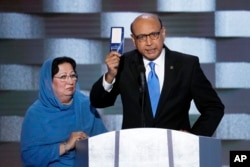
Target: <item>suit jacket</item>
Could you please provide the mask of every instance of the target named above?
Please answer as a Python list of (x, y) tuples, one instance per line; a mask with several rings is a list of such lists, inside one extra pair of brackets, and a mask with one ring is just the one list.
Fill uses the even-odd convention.
[[(165, 73), (163, 86), (160, 97), (155, 117), (153, 117), (147, 86), (147, 83), (144, 75), (145, 89), (145, 94), (141, 90), (141, 86), (140, 67), (143, 63), (142, 55), (136, 50), (125, 53), (121, 58), (117, 77), (111, 92), (105, 91), (102, 85), (102, 76), (93, 86), (90, 93), (90, 99), (94, 107), (102, 108), (114, 105), (116, 98), (120, 93), (123, 107), (123, 117), (122, 128), (124, 129), (128, 128), (149, 127), (164, 128), (178, 130), (185, 130), (197, 135), (208, 136), (212, 136), (224, 114), (224, 106), (211, 84), (204, 74), (200, 66), (198, 57), (172, 51), (165, 46)], [(200, 114), (199, 117), (192, 127), (189, 120), (189, 111), (192, 98)]]

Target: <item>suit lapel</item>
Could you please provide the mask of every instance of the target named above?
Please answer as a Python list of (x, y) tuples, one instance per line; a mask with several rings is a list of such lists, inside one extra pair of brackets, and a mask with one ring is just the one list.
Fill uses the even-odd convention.
[(132, 57), (131, 56), (131, 60), (129, 62), (129, 69), (130, 69), (135, 80), (141, 79), (138, 77), (140, 77), (139, 74), (140, 74), (139, 70), (139, 66), (144, 65), (143, 62), (141, 55), (139, 55), (138, 53)]
[(158, 105), (158, 111), (161, 111), (163, 106), (166, 102), (169, 94), (174, 85), (173, 86), (174, 82), (175, 74), (176, 68), (175, 70), (174, 56), (173, 56), (171, 51), (166, 48), (165, 49), (165, 69), (164, 80), (162, 89), (161, 94)]

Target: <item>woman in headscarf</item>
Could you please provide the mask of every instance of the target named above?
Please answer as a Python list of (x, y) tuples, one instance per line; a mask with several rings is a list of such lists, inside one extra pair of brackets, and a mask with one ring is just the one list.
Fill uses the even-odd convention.
[(21, 136), (21, 155), (23, 166), (37, 166), (41, 167), (50, 166), (74, 166), (75, 154), (75, 147), (76, 141), (106, 132), (106, 129), (96, 109), (91, 106), (89, 98), (80, 92), (76, 70), (76, 63), (72, 58), (66, 57), (50, 58), (44, 62), (40, 72), (39, 95), (38, 99), (28, 108), (23, 122)]

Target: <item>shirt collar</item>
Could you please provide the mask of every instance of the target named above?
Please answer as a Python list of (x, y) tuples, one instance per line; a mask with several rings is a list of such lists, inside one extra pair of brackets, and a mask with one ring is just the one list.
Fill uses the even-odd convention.
[[(161, 53), (158, 58), (152, 61), (153, 62), (158, 65), (160, 65), (164, 63), (165, 61), (165, 55), (164, 57), (165, 53), (165, 48), (163, 48)], [(148, 62), (152, 62), (144, 57), (143, 58), (144, 65), (145, 67), (150, 63)]]

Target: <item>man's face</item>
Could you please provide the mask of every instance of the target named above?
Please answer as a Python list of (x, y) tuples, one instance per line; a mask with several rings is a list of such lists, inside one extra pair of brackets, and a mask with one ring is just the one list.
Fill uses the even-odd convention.
[(160, 54), (162, 50), (164, 43), (166, 33), (166, 29), (163, 27), (161, 27), (159, 20), (156, 18), (148, 17), (146, 18), (142, 18), (136, 19), (134, 23), (133, 24), (133, 30), (132, 39), (135, 46), (142, 55), (149, 60), (153, 60), (157, 58)]

